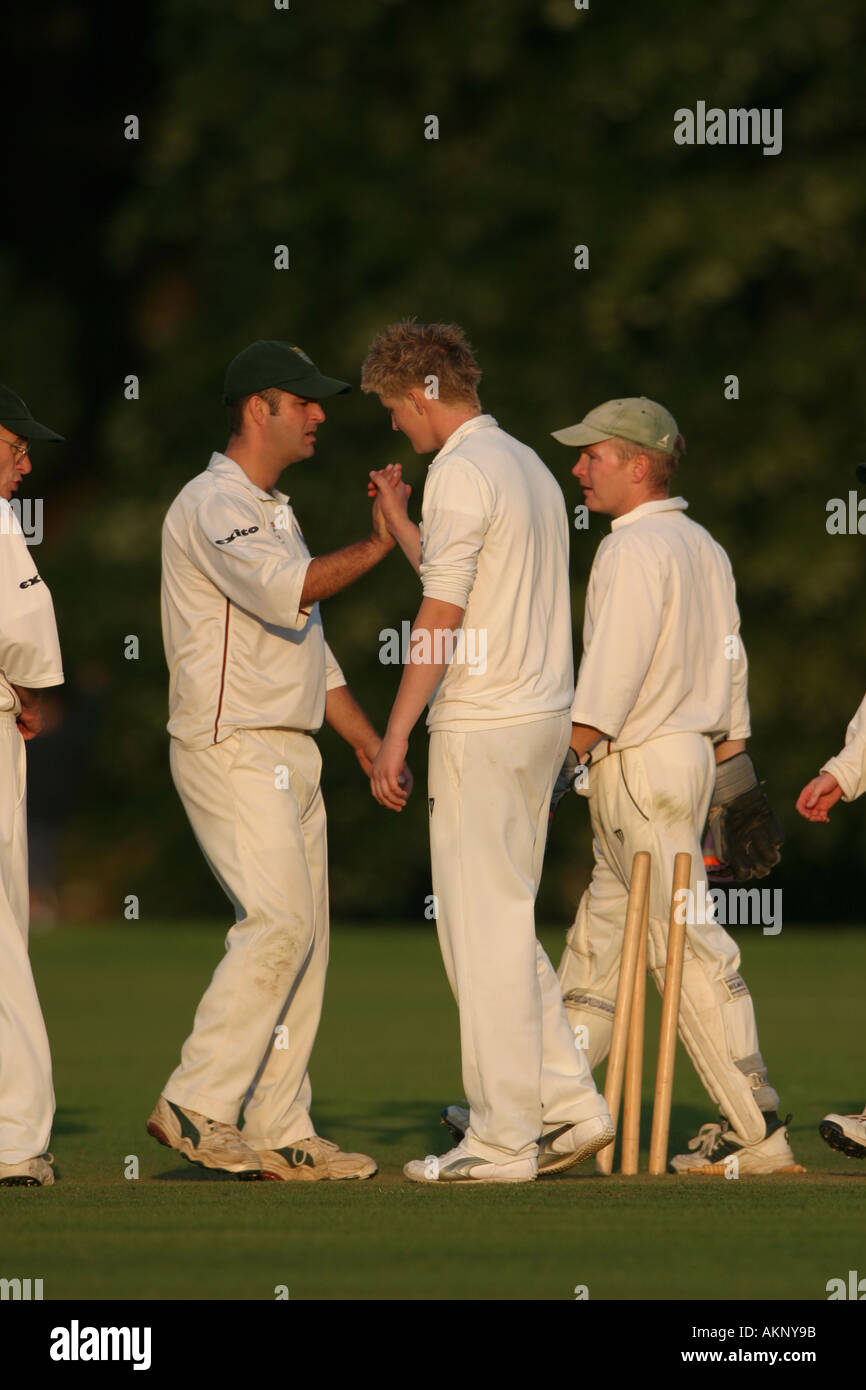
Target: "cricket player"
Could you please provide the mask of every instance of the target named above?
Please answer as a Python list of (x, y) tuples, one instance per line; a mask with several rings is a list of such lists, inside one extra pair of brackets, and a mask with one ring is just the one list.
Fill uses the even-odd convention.
[[(815, 823), (828, 823), (830, 810), (841, 800), (851, 802), (866, 792), (866, 696), (848, 726), (843, 749), (824, 764), (818, 775), (803, 788), (796, 802), (796, 810), (806, 819)], [(866, 1108), (858, 1115), (827, 1114), (819, 1127), (819, 1132), (829, 1146), (851, 1157), (866, 1158)]]
[[(368, 1178), (377, 1171), (373, 1158), (340, 1150), (314, 1132), (308, 1062), (319, 1023), (328, 955), (327, 829), (320, 783), (321, 758), (314, 736), (324, 720), (351, 745), (367, 774), (382, 741), (351, 694), (324, 638), (319, 603), (378, 565), (395, 545), (375, 504), (371, 535), (329, 555), (311, 558), (289, 500), (275, 485), (285, 467), (314, 455), (317, 428), (326, 420), (321, 401), (351, 388), (322, 374), (302, 349), (280, 341), (259, 341), (240, 352), (227, 369), (223, 399), (230, 413), (230, 436), (224, 453), (214, 452), (206, 469), (184, 487), (168, 511), (163, 528), (162, 622), (170, 682), (170, 760), (173, 779), (205, 858), (236, 911), (225, 953), (196, 1012), (192, 1033), (146, 1127), (153, 1136), (195, 1163), (249, 1177), (302, 1181)], [(411, 775), (405, 766), (398, 771), (404, 796), (411, 790)]]
[(648, 946), (649, 969), (661, 993), (663, 986), (673, 867), (678, 851), (691, 854), (693, 912), (688, 911), (679, 1034), (708, 1093), (719, 1107), (721, 1123), (706, 1124), (669, 1166), (670, 1171), (725, 1174), (725, 1159), (736, 1155), (739, 1173), (798, 1172), (758, 1042), (752, 999), (739, 971), (740, 951), (715, 919), (706, 889), (701, 839), (708, 812), (722, 859), (742, 876), (764, 876), (778, 860), (782, 836), (745, 749), (750, 732), (747, 693), (747, 669), (730, 561), (708, 532), (685, 516), (686, 500), (668, 493), (683, 441), (672, 414), (644, 397), (606, 402), (552, 437), (580, 452), (574, 469), (589, 511), (612, 516), (612, 529), (595, 554), (587, 589), (582, 657), (572, 709), (571, 752), (556, 794), (568, 788), (579, 764), (588, 767), (588, 798), (594, 837), (594, 869), (568, 937), (558, 973), (571, 1024), (585, 1029), (593, 1068), (609, 1050), (632, 860), (638, 850), (652, 854), (652, 877)]
[(50, 1050), (28, 954), (29, 916), (25, 743), (41, 733), (40, 691), (63, 683), (62, 662), (51, 595), (36, 568), (11, 502), (21, 480), (32, 471), (29, 450), (33, 440), (61, 442), (63, 437), (35, 420), (22, 399), (0, 384), (0, 1185), (48, 1186), (54, 1183), (53, 1156), (47, 1152), (55, 1109)]
[(575, 1045), (552, 967), (535, 936), (534, 910), (547, 834), (549, 795), (569, 743), (572, 660), (568, 560), (568, 521), (560, 488), (538, 456), (482, 413), (477, 388), (481, 374), (469, 344), (457, 325), (406, 323), (389, 325), (372, 343), (362, 370), (362, 389), (375, 394), (418, 454), (434, 453), (424, 487), (421, 531), (408, 520), (406, 487), (382, 470), (371, 474), (390, 527), (421, 578), (423, 599), (412, 629), (411, 651), (420, 655), (406, 665), (381, 748), (374, 761), (370, 786), (381, 804), (398, 810), (406, 798), (400, 780), (410, 732), (429, 701), (429, 813), (433, 890), (438, 906), (437, 927), (445, 968), (459, 1008), (463, 1077), (469, 1108), (467, 1133), (449, 1153), (406, 1164), (405, 1176), (418, 1182), (522, 1182), (570, 1167), (610, 1142), (613, 1132), (607, 1105), (595, 1089), (585, 1056)]

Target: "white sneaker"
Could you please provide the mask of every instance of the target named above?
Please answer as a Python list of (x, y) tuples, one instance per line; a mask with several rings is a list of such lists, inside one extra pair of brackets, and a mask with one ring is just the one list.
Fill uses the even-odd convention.
[(826, 1116), (819, 1126), (820, 1135), (830, 1147), (853, 1158), (866, 1159), (866, 1111), (858, 1115), (843, 1115), (832, 1113)]
[(55, 1177), (52, 1166), (54, 1160), (53, 1155), (48, 1153), (11, 1164), (0, 1163), (0, 1186), (46, 1186), (55, 1184)]
[(786, 1126), (791, 1118), (790, 1114), (785, 1121), (767, 1119), (767, 1133), (762, 1141), (748, 1145), (730, 1128), (724, 1117), (721, 1124), (707, 1124), (701, 1127), (699, 1134), (689, 1141), (690, 1153), (675, 1156), (667, 1165), (668, 1172), (704, 1175), (726, 1176), (732, 1172), (738, 1176), (754, 1174), (802, 1173), (807, 1170), (797, 1163), (789, 1144)]
[(426, 1159), (409, 1161), (403, 1168), (404, 1175), (411, 1180), (422, 1183), (469, 1182), (513, 1183), (534, 1181), (537, 1173), (536, 1157), (516, 1159), (502, 1164), (498, 1164), (471, 1153), (461, 1143), (441, 1156), (430, 1155)]
[(616, 1132), (609, 1113), (569, 1125), (563, 1125), (542, 1135), (538, 1143), (538, 1178), (558, 1173), (578, 1164), (608, 1145), (614, 1138)]
[(282, 1181), (307, 1181), (365, 1179), (374, 1176), (378, 1170), (375, 1160), (363, 1154), (343, 1152), (336, 1143), (314, 1135), (297, 1141), (278, 1150), (262, 1150), (257, 1155), (263, 1179)]
[(213, 1121), (198, 1113), (183, 1108), (161, 1096), (146, 1125), (147, 1131), (162, 1144), (176, 1150), (191, 1162), (204, 1167), (236, 1173), (247, 1178), (258, 1178), (261, 1167), (259, 1156), (248, 1146), (235, 1126), (227, 1123)]

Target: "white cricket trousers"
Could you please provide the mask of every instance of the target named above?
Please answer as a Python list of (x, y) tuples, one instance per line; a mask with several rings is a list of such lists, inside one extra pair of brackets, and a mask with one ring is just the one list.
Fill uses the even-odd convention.
[[(710, 739), (694, 733), (671, 734), (606, 757), (590, 767), (589, 804), (593, 833), (594, 868), (588, 889), (583, 894), (558, 970), (571, 1025), (587, 1030), (589, 1063), (594, 1068), (609, 1052), (633, 856), (641, 850), (653, 856), (648, 937), (648, 967), (659, 991), (663, 991), (674, 860), (679, 851), (692, 855), (690, 889), (696, 895), (698, 881), (706, 880), (701, 839), (715, 781), (715, 759)], [(760, 1053), (752, 998), (739, 972), (740, 954), (736, 944), (719, 923), (698, 923), (686, 926), (679, 1034), (708, 1093), (747, 1144), (759, 1141), (766, 1134), (762, 1109), (775, 1109), (779, 1095), (770, 1087)]]
[(26, 809), (26, 748), (13, 713), (0, 713), (0, 1163), (15, 1164), (47, 1152), (55, 1108), (49, 1045), (28, 955), (29, 899)]
[(551, 790), (570, 741), (570, 716), (562, 715), (536, 722), (462, 733), (433, 730), (429, 746), (429, 790), (432, 881), (437, 903), (437, 928), (445, 969), (459, 1008), (463, 1081), (471, 1112), (466, 1141), (469, 1151), (497, 1162), (534, 1154), (541, 1131), (608, 1113), (605, 1102), (597, 1093), (584, 1052), (576, 1049), (555, 973), (535, 934), (535, 906), (547, 835)]
[(321, 1014), (328, 955), (328, 916), (326, 818), (320, 786), (321, 757), (315, 740), (309, 734), (281, 729), (240, 730), (214, 746), (193, 752), (172, 739), (170, 757), (172, 775), (196, 838), (210, 867), (233, 906), (237, 920), (227, 935), (224, 955), (196, 1011), (193, 1030), (184, 1045), (180, 1063), (162, 1091), (169, 1101), (218, 1121), (236, 1124), (245, 1098), (243, 1136), (254, 1149), (281, 1148), (315, 1133), (310, 1117), (311, 1088), (307, 1069)]

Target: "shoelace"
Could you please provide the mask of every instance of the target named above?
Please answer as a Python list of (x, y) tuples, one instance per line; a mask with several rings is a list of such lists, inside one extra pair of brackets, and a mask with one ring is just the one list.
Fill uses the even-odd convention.
[(709, 1157), (714, 1149), (723, 1142), (723, 1129), (721, 1125), (716, 1123), (707, 1123), (701, 1127), (697, 1136), (688, 1141), (688, 1146), (691, 1151), (699, 1151), (699, 1155), (703, 1157)]

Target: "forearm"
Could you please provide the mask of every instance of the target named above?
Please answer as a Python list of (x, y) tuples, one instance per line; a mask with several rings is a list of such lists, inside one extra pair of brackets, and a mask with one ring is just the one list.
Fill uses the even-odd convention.
[(313, 558), (307, 568), (299, 606), (305, 608), (338, 592), (375, 567), (393, 547), (393, 541), (389, 544), (371, 536), (364, 540), (354, 543), (328, 555)]
[(12, 684), (12, 688), (15, 692), (22, 707), (22, 711), (38, 707), (39, 706), (42, 690)]
[(328, 691), (326, 697), (325, 719), (328, 725), (353, 748), (360, 760), (363, 757), (372, 762), (381, 744), (381, 739), (365, 713), (346, 686), (341, 686)]
[(714, 750), (716, 763), (719, 764), (724, 762), (739, 753), (746, 751), (746, 739), (734, 740), (728, 740), (723, 741), (716, 745)]
[[(428, 653), (431, 659), (423, 662), (410, 659), (406, 664), (388, 724), (388, 733), (398, 738), (407, 739), (442, 677), (447, 663), (444, 659), (438, 660), (432, 659), (445, 648), (445, 634), (454, 632), (462, 622), (463, 608), (440, 600), (424, 598), (414, 623), (410, 640), (410, 657), (414, 657), (419, 651)], [(415, 642), (415, 633), (427, 634), (419, 644)]]
[(407, 517), (401, 525), (393, 527), (392, 534), (409, 561), (416, 573), (420, 574), (421, 554), (421, 543), (419, 527), (412, 522)]
[(595, 744), (608, 736), (595, 727), (583, 724), (573, 723), (570, 745), (582, 760)]

